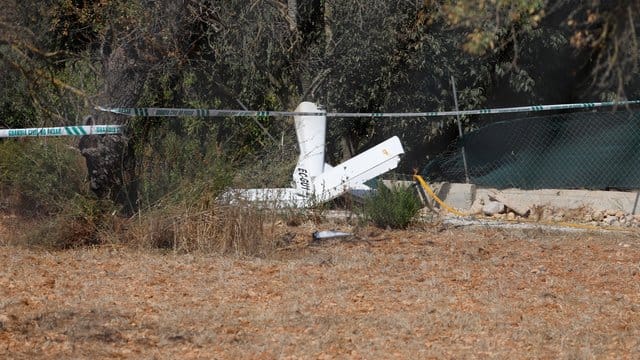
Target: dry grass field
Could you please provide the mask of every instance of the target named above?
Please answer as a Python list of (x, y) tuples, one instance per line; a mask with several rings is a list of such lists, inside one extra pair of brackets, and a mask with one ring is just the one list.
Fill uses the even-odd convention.
[(549, 359), (640, 358), (640, 241), (636, 235), (609, 233), (552, 233), (537, 231), (426, 228), (403, 231), (385, 231), (372, 228), (358, 229), (358, 238), (310, 243), (313, 226), (305, 224), (289, 229), (293, 245), (260, 258), (138, 250), (120, 246), (106, 246), (54, 251), (6, 245), (10, 232), (1, 229), (0, 245), (0, 359), (66, 358), (251, 359), (322, 359), (533, 358)]

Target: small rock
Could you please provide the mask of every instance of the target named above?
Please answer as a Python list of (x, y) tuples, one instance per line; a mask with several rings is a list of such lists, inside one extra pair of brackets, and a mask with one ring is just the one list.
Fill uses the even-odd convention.
[(512, 221), (516, 219), (516, 215), (515, 213), (510, 211), (511, 212), (508, 212), (507, 216), (507, 220)]
[(533, 274), (545, 273), (547, 271), (546, 267), (542, 266), (538, 266), (538, 267), (531, 270), (530, 272)]
[(499, 214), (505, 211), (505, 205), (499, 202), (495, 201), (489, 201), (488, 203), (483, 206), (482, 210), (485, 215), (489, 215), (489, 216), (497, 214)]
[(640, 222), (640, 214), (635, 214), (637, 215), (633, 215), (635, 221)]
[(533, 219), (537, 221), (540, 220), (541, 213), (540, 212), (539, 208), (535, 207), (533, 207), (530, 212), (529, 214), (529, 218)]
[(595, 211), (592, 215), (593, 220), (596, 221), (602, 221), (604, 219), (604, 215), (602, 211)]
[(618, 211), (619, 210), (611, 209), (607, 209), (609, 210), (605, 210), (607, 211), (605, 212), (607, 216), (616, 216), (616, 214)]
[(604, 218), (603, 222), (606, 224), (610, 226), (614, 226), (614, 224), (618, 223), (617, 218), (617, 217), (609, 215), (608, 216)]
[(625, 212), (624, 212), (620, 210), (616, 212), (615, 216), (620, 219), (625, 218), (626, 216)]
[(1, 330), (5, 329), (8, 325), (9, 321), (9, 317), (3, 314), (0, 314), (0, 330)]

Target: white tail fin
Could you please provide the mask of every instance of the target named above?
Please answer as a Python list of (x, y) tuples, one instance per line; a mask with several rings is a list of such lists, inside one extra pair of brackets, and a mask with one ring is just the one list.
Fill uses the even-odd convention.
[[(299, 190), (301, 195), (307, 197), (312, 195), (316, 191), (313, 187), (313, 182), (316, 177), (323, 173), (325, 161), (326, 116), (295, 116), (294, 118), (297, 138), (300, 151), (298, 162), (293, 174), (293, 179), (295, 184), (295, 188)], [(296, 112), (319, 112), (318, 107), (313, 103), (307, 102), (303, 102), (296, 108)]]

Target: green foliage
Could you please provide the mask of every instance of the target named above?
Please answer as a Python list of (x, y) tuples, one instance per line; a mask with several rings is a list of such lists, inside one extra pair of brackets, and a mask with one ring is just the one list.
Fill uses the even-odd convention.
[(232, 164), (227, 161), (226, 155), (215, 146), (217, 129), (215, 125), (198, 118), (171, 120), (146, 130), (144, 121), (131, 123), (136, 135), (142, 139), (137, 143), (139, 187), (141, 207), (146, 208), (157, 205), (158, 201), (176, 203), (192, 196), (197, 197), (203, 190), (200, 186), (205, 186), (211, 192), (216, 194), (229, 185), (233, 175)]
[[(15, 73), (8, 71), (10, 69), (0, 67), (0, 126), (12, 128), (17, 128), (30, 126), (36, 112), (34, 105), (30, 102), (30, 98), (28, 93), (27, 84)], [(0, 46), (0, 53), (7, 52), (6, 48)]]
[(517, 31), (523, 33), (527, 33), (537, 28), (545, 15), (547, 0), (499, 0), (497, 1), (445, 1), (438, 15), (444, 17), (449, 24), (466, 28), (468, 30), (463, 48), (471, 54), (480, 55), (495, 51), (501, 47), (505, 36), (518, 36), (509, 31)]
[(411, 222), (415, 218), (422, 206), (420, 201), (416, 196), (412, 188), (403, 188), (398, 186), (390, 188), (384, 185), (380, 182), (375, 194), (367, 198), (363, 204), (362, 211), (365, 220), (373, 222), (377, 226), (382, 228), (405, 229)]
[(99, 200), (89, 193), (86, 178), (86, 169), (83, 158), (72, 146), (72, 140), (59, 138), (51, 138), (46, 140), (36, 139), (21, 140), (13, 139), (0, 141), (0, 199), (3, 211), (11, 211), (26, 218), (38, 219), (37, 225), (28, 227), (24, 233), (13, 241), (34, 246), (56, 249), (99, 243), (100, 234), (113, 224), (113, 214), (117, 213), (117, 206), (107, 200)]
[(8, 140), (0, 141), (0, 186), (8, 193), (8, 197), (14, 199), (16, 209), (26, 215), (31, 216), (53, 214), (61, 211), (76, 194), (84, 194), (87, 190), (87, 185), (85, 181), (86, 169), (83, 164), (84, 160), (79, 153), (72, 151), (68, 140), (62, 139), (50, 139), (46, 141), (30, 141)]

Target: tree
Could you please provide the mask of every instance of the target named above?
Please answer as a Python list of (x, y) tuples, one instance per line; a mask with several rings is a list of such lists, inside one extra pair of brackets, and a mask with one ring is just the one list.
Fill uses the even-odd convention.
[[(331, 110), (368, 112), (452, 109), (451, 76), (456, 77), (461, 108), (559, 102), (638, 94), (640, 83), (638, 72), (637, 0), (597, 1), (498, 0), (494, 1), (436, 0), (394, 2), (383, 0), (265, 0), (109, 1), (51, 0), (38, 3), (7, 0), (0, 15), (0, 59), (6, 66), (0, 69), (5, 83), (13, 84), (0, 101), (5, 125), (29, 125), (29, 121), (76, 124), (90, 112), (95, 123), (125, 123), (130, 131), (123, 137), (85, 137), (80, 145), (89, 165), (92, 188), (100, 196), (109, 197), (134, 212), (142, 164), (169, 139), (197, 137), (193, 147), (200, 157), (212, 148), (235, 159), (256, 162), (257, 155), (278, 142), (279, 150), (273, 157), (292, 159), (293, 130), (289, 119), (227, 119), (223, 121), (134, 119), (91, 111), (94, 105), (126, 107), (151, 106), (215, 108), (294, 109), (301, 100), (314, 101)], [(384, 121), (369, 119), (335, 119), (330, 122), (329, 150), (337, 162), (388, 136), (401, 135), (412, 160), (404, 162), (403, 172), (421, 164), (426, 153), (438, 151), (455, 136), (453, 120), (407, 119)], [(476, 126), (477, 119), (466, 118), (466, 127)]]
[(590, 60), (590, 83), (596, 90), (613, 91), (619, 97), (625, 97), (627, 86), (638, 77), (639, 42), (640, 26), (637, 19), (640, 14), (640, 1), (634, 0), (620, 0), (603, 2), (594, 0), (583, 2), (571, 13), (567, 22), (574, 32), (571, 38), (571, 43), (575, 48), (588, 52)]

